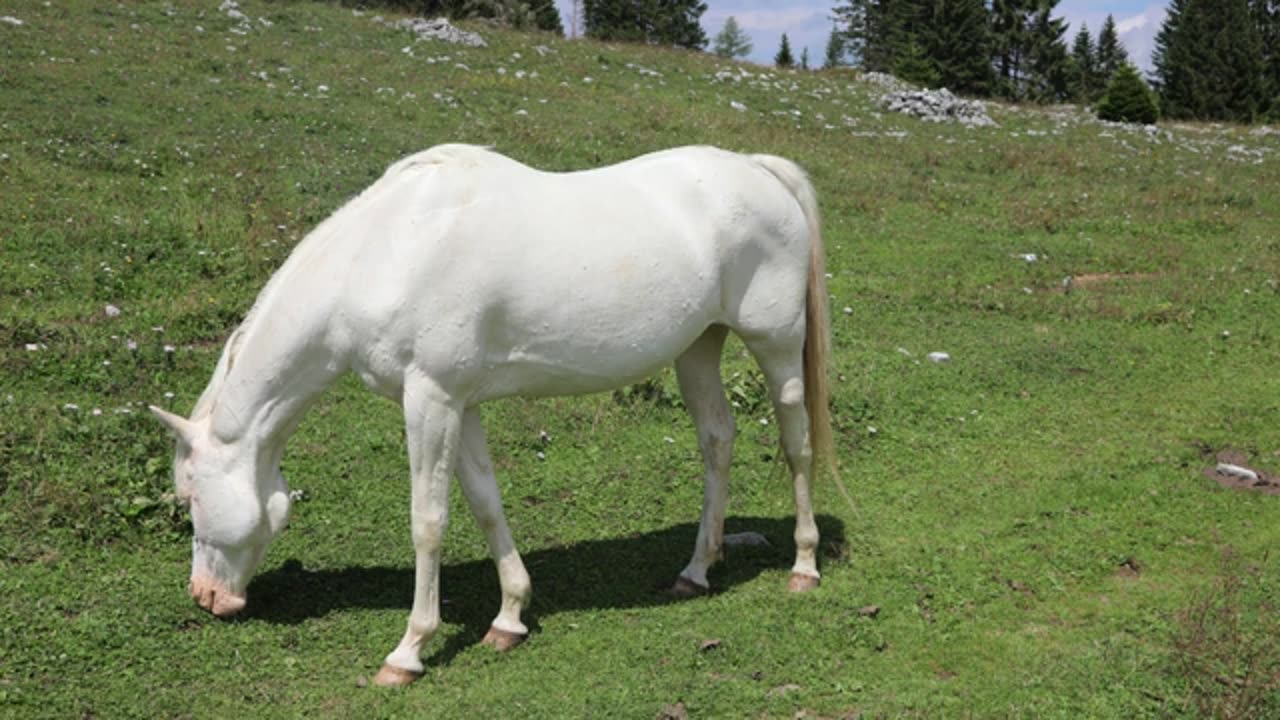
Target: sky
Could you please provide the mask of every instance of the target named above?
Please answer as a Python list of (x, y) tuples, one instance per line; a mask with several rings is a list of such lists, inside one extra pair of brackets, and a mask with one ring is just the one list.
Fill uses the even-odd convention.
[[(713, 37), (731, 15), (752, 38), (754, 48), (748, 60), (769, 65), (779, 46), (782, 33), (786, 33), (797, 59), (804, 47), (808, 47), (811, 61), (816, 65), (821, 63), (831, 26), (831, 10), (839, 0), (705, 0), (709, 8), (701, 20), (709, 38)], [(1134, 62), (1144, 70), (1150, 70), (1150, 54), (1154, 39), (1165, 13), (1166, 0), (1061, 0), (1056, 9), (1056, 16), (1065, 18), (1071, 24), (1065, 36), (1068, 47), (1083, 22), (1095, 38), (1107, 15), (1113, 15), (1122, 41)], [(566, 29), (570, 23), (570, 0), (557, 0)]]

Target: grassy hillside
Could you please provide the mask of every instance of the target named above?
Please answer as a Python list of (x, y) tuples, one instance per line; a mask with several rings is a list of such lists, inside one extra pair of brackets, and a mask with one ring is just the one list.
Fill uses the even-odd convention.
[[(793, 73), (719, 62), (707, 55), (517, 34), (478, 24), (486, 49), (427, 42), (336, 4), (244, 0), (245, 23), (204, 2), (58, 2), (7, 3), (0, 32), (0, 716), (23, 717), (654, 717), (680, 702), (691, 717), (1015, 716), (1068, 718), (1277, 714), (1280, 496), (1224, 489), (1203, 473), (1221, 457), (1280, 474), (1280, 140), (1272, 130), (1198, 125), (1148, 129), (1100, 124), (1078, 109), (990, 107), (997, 128), (932, 124), (880, 110), (882, 88), (850, 72)], [(187, 412), (212, 372), (221, 343), (296, 241), (397, 158), (439, 142), (483, 143), (540, 168), (571, 171), (691, 142), (787, 156), (809, 168), (824, 209), (838, 379), (834, 403), (841, 467), (859, 508), (850, 511), (826, 480), (818, 488), (825, 582), (816, 594), (784, 593), (792, 553), (790, 498), (759, 376), (735, 344), (725, 361), (739, 426), (728, 530), (763, 532), (773, 547), (735, 549), (711, 578), (722, 593), (676, 604), (655, 591), (678, 573), (692, 548), (701, 497), (701, 459), (671, 373), (617, 395), (495, 403), (485, 415), (513, 530), (533, 576), (532, 640), (505, 657), (478, 646), (499, 598), (482, 537), (456, 498), (443, 581), (445, 627), (431, 645), (427, 678), (403, 693), (362, 687), (400, 636), (412, 593), (407, 471), (399, 410), (345, 379), (310, 414), (285, 456), (285, 474), (304, 497), (252, 586), (247, 617), (217, 622), (185, 597), (191, 531), (171, 498), (170, 439), (143, 410), (149, 401)]]

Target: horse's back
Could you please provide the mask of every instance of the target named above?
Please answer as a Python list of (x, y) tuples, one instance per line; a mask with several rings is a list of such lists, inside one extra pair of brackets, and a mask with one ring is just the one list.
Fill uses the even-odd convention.
[(384, 355), (413, 356), (413, 361), (472, 387), (471, 393), (485, 396), (596, 391), (640, 378), (670, 362), (712, 324), (723, 324), (745, 333), (793, 330), (802, 321), (808, 247), (803, 209), (773, 173), (752, 158), (710, 148), (684, 148), (656, 153), (600, 169), (569, 173), (541, 172), (481, 148), (443, 145), (397, 162), (374, 188), (353, 228), (363, 228), (352, 266), (349, 315), (370, 331), (358, 341), (365, 347), (383, 347)]

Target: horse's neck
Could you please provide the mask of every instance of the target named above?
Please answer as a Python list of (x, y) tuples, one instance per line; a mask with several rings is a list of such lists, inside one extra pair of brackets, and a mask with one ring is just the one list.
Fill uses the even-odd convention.
[(248, 441), (265, 449), (280, 446), (295, 429), (307, 407), (342, 372), (343, 364), (323, 343), (323, 331), (313, 323), (299, 322), (288, 313), (272, 312), (272, 308), (256, 306), (227, 343), (209, 386), (197, 406), (195, 415), (209, 414), (212, 432), (224, 441)]

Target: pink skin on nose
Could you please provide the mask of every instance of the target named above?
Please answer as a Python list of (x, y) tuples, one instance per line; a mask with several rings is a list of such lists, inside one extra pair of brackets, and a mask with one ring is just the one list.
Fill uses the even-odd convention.
[(231, 616), (242, 610), (247, 605), (247, 598), (243, 595), (237, 595), (231, 592), (219, 581), (209, 576), (196, 576), (191, 579), (188, 589), (190, 595), (202, 607), (218, 617), (223, 618)]

